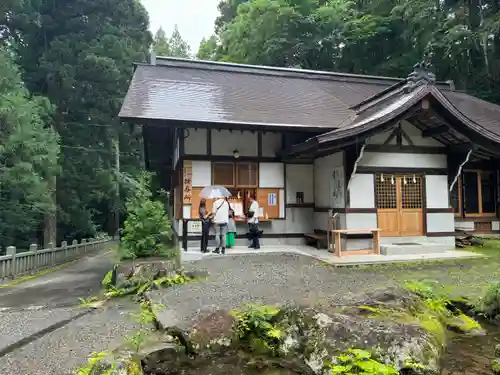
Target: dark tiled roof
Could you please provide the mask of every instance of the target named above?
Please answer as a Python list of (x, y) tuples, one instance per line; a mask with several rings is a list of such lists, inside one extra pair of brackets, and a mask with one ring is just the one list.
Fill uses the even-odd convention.
[[(395, 93), (399, 92), (405, 83), (405, 79), (279, 68), (168, 58), (158, 58), (155, 65), (138, 65), (136, 69), (119, 115), (123, 120), (176, 120), (194, 122), (321, 128), (327, 130), (336, 129), (343, 132), (351, 128), (355, 132), (366, 124), (361, 120), (370, 116), (377, 106), (367, 110), (373, 103), (388, 104)], [(491, 138), (487, 133), (500, 137), (500, 107), (461, 92), (449, 90), (446, 84), (434, 84), (432, 91), (461, 118), (462, 123), (468, 123), (470, 128)]]
[(491, 103), (461, 92), (447, 91), (442, 90), (443, 95), (464, 115), (472, 121), (490, 131), (500, 136), (500, 106)]
[(225, 67), (205, 69), (203, 65), (194, 63), (190, 66), (138, 65), (119, 115), (122, 119), (144, 119), (251, 124), (278, 126), (299, 126), (325, 128), (335, 128), (350, 120), (355, 114), (351, 107), (394, 84), (399, 80), (330, 73), (302, 73), (296, 70), (276, 69), (260, 69), (256, 67), (251, 70), (244, 68), (228, 71)]

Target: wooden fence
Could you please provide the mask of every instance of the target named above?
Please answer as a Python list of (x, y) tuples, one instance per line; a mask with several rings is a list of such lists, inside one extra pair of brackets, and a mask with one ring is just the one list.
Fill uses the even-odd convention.
[(52, 267), (75, 260), (86, 254), (93, 253), (101, 250), (110, 244), (111, 240), (109, 237), (104, 238), (84, 239), (79, 243), (74, 239), (70, 245), (64, 240), (58, 248), (49, 244), (48, 248), (39, 250), (36, 244), (32, 244), (28, 251), (16, 252), (16, 247), (12, 246), (8, 247), (5, 255), (0, 257), (0, 284), (7, 279), (12, 279), (16, 277), (35, 273), (41, 270)]

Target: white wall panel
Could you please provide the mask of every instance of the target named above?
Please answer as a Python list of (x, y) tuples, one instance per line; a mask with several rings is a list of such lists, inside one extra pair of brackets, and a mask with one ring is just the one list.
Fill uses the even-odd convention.
[(250, 156), (255, 157), (258, 153), (258, 139), (257, 132), (253, 132), (246, 131), (242, 133), (241, 131), (236, 131), (220, 130), (222, 131), (213, 130), (211, 135), (212, 147), (212, 155), (233, 155), (233, 152), (236, 148), (239, 152), (240, 156)]
[(207, 153), (207, 129), (198, 129), (190, 128), (185, 130), (184, 150), (185, 154), (206, 155)]
[(375, 208), (374, 178), (373, 174), (355, 174), (352, 178), (349, 186), (350, 206), (352, 208)]
[(365, 152), (358, 165), (360, 166), (375, 167), (423, 168), (447, 168), (447, 158), (445, 154), (424, 154), (402, 153), (391, 153), (369, 152)]
[(447, 208), (449, 205), (448, 177), (444, 175), (425, 175), (426, 189), (426, 202), (428, 208)]
[(346, 225), (345, 229), (364, 229), (377, 228), (377, 213), (346, 213)]
[(286, 164), (286, 203), (296, 203), (296, 192), (304, 192), (304, 203), (310, 203), (314, 202), (314, 167), (312, 164), (308, 165), (294, 164)]
[(438, 232), (455, 232), (455, 222), (453, 213), (427, 213), (427, 233)]
[(284, 163), (259, 163), (259, 187), (264, 188), (284, 188)]
[(267, 157), (276, 157), (277, 152), (281, 151), (282, 147), (282, 133), (266, 133), (268, 132), (262, 134), (262, 156)]
[[(316, 159), (314, 163), (314, 197), (315, 205), (319, 207), (329, 207), (332, 205), (331, 192), (331, 176), (335, 167), (343, 167), (343, 153), (339, 152), (325, 157)], [(345, 199), (344, 204), (340, 207), (345, 207)]]
[(212, 184), (212, 180), (211, 173), (212, 175), (211, 161), (192, 161), (192, 187), (204, 187)]

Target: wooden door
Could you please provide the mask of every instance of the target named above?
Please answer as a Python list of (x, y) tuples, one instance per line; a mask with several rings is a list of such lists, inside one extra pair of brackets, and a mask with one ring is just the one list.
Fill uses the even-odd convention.
[(423, 234), (423, 230), (422, 209), (423, 205), (422, 186), (422, 176), (412, 175), (397, 176), (380, 174), (376, 176), (376, 199), (378, 226), (381, 230), (381, 236), (419, 236)]
[(400, 194), (398, 201), (400, 220), (400, 236), (419, 236), (423, 235), (423, 199), (422, 176), (405, 175), (407, 176), (403, 176), (397, 177)]

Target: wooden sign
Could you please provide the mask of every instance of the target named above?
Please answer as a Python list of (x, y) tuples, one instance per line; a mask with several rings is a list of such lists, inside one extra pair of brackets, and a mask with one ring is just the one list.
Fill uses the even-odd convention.
[(184, 161), (183, 170), (183, 203), (186, 204), (191, 204), (192, 202), (192, 162), (190, 161)]

